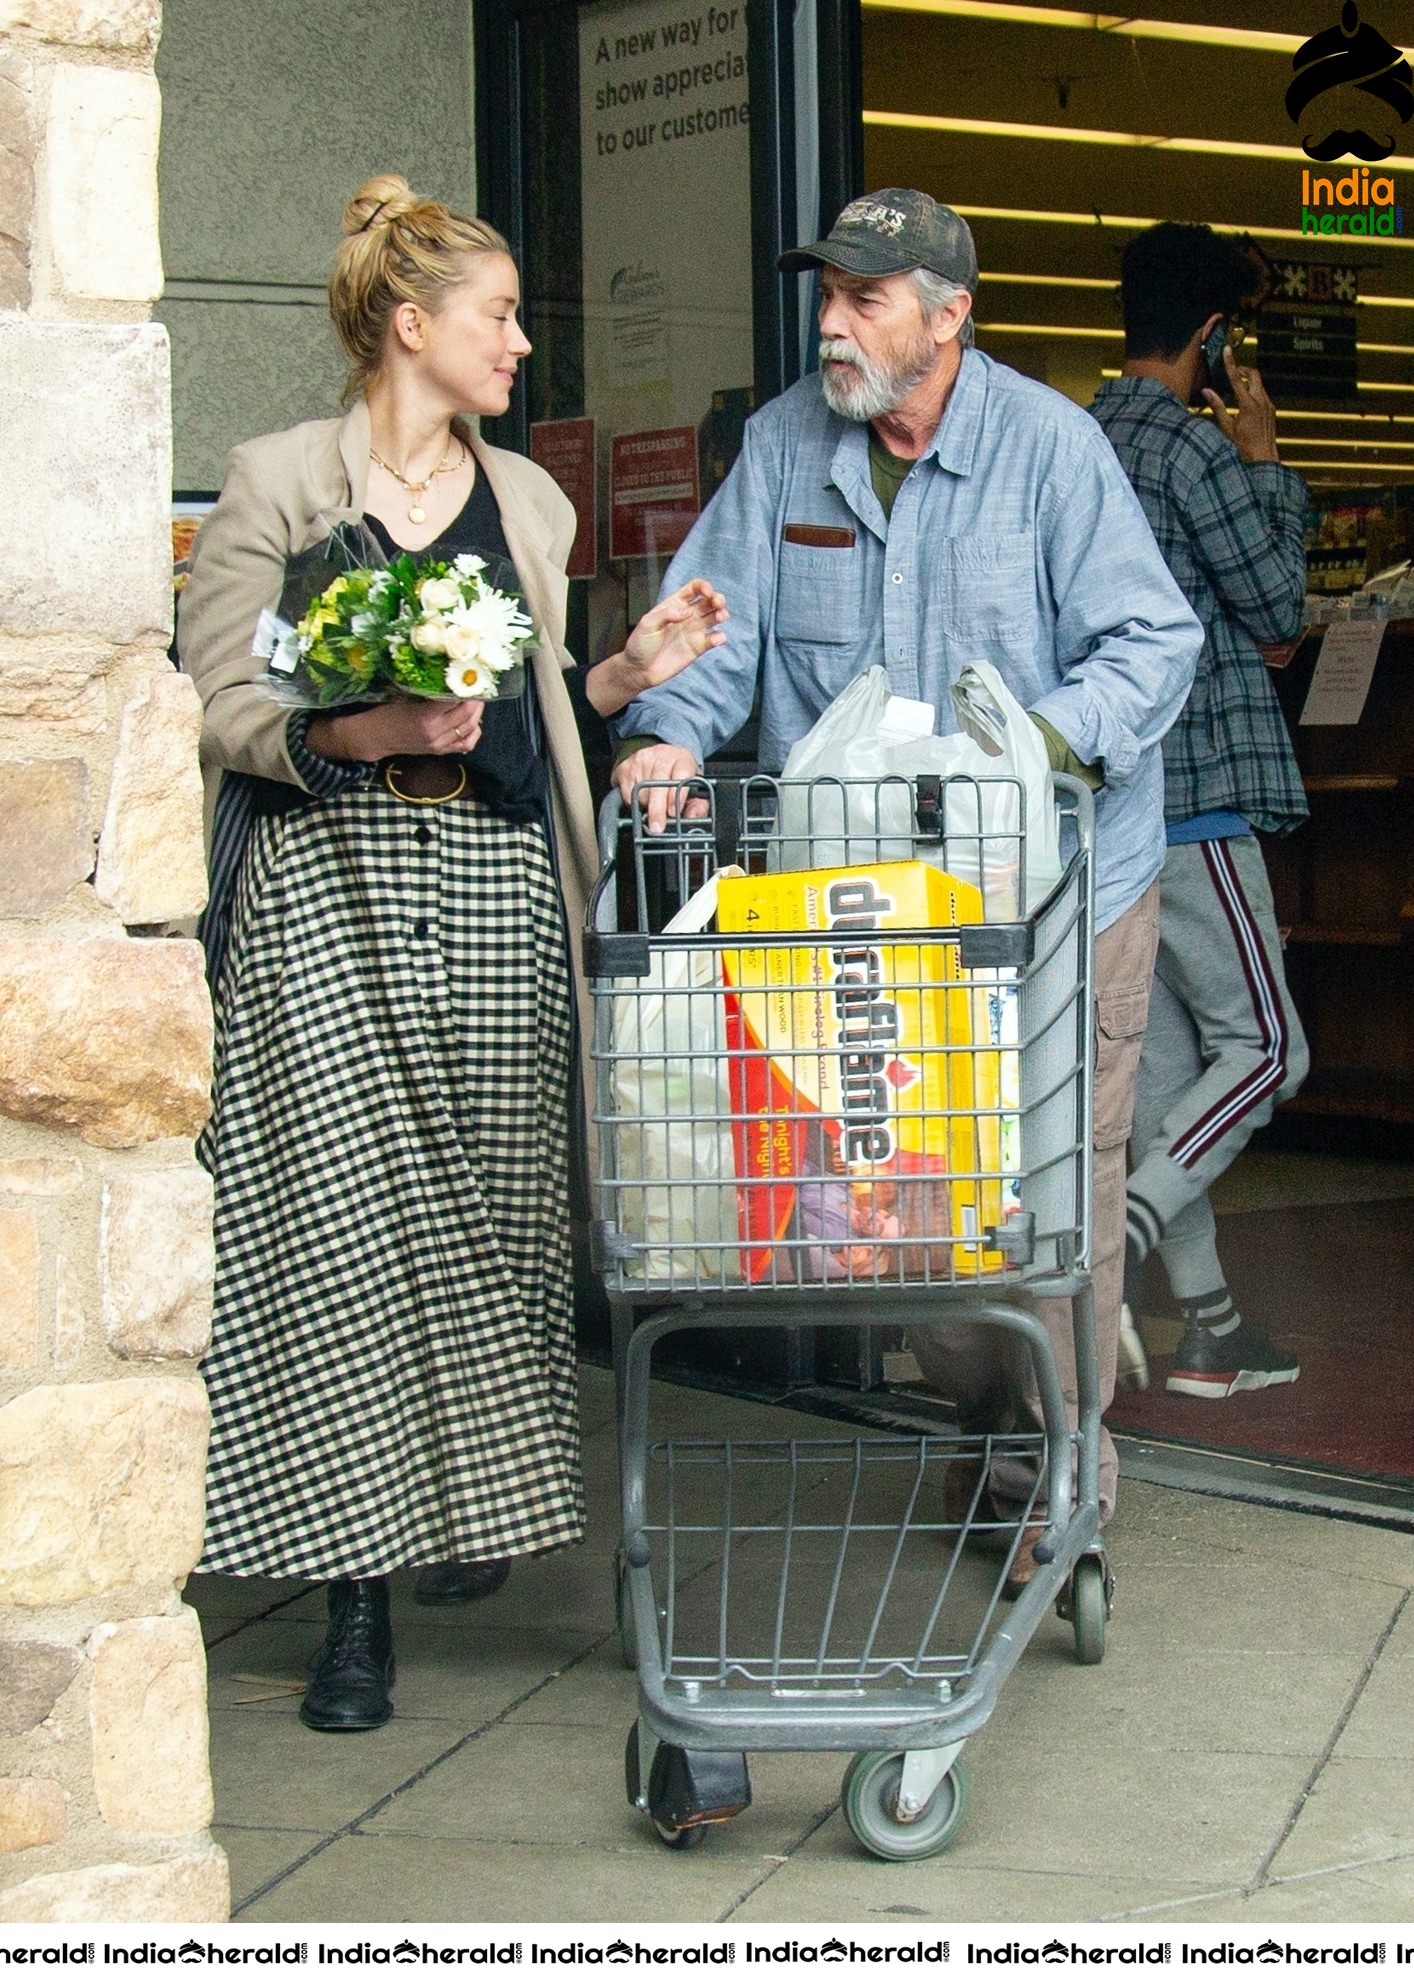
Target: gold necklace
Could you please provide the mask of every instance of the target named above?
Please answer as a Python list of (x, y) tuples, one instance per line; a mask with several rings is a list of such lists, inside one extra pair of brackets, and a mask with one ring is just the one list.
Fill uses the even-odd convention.
[(369, 456), (372, 461), (391, 475), (407, 492), (411, 498), (407, 519), (416, 525), (425, 522), (427, 511), (418, 498), (425, 494), (431, 483), (437, 476), (460, 467), (464, 448), (459, 439), (455, 442), (458, 449), (457, 460), (451, 461), (451, 443), (440, 462), (423, 481), (413, 482), (403, 475), (370, 446)]

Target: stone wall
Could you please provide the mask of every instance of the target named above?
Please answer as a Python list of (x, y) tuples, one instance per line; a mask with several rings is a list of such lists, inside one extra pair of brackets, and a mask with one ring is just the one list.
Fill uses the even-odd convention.
[(220, 1921), (230, 1903), (224, 1856), (211, 1844), (204, 1659), (199, 1626), (179, 1592), (200, 1551), (207, 1408), (196, 1365), (210, 1330), (210, 1184), (191, 1156), (207, 1104), (212, 1022), (196, 943), (173, 931), (202, 905), (197, 696), (170, 664), (170, 426), (167, 333), (148, 316), (162, 280), (157, 228), (157, 0), (0, 0), (0, 417), (8, 469), (0, 481), (0, 1922)]

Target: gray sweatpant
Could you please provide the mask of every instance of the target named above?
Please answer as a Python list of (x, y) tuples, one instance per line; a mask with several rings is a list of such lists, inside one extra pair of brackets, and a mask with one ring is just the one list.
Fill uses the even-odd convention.
[(1136, 1092), (1128, 1197), (1128, 1220), (1158, 1245), (1175, 1297), (1193, 1300), (1224, 1285), (1208, 1189), (1270, 1116), (1276, 1103), (1297, 1091), (1309, 1064), (1305, 1037), (1286, 984), (1270, 889), (1260, 844), (1251, 835), (1170, 847), (1161, 876), (1158, 954)]

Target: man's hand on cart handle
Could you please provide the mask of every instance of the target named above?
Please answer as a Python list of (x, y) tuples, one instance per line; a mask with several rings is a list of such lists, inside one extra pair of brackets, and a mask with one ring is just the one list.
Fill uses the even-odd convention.
[[(701, 766), (690, 750), (670, 744), (656, 744), (637, 750), (615, 766), (613, 780), (625, 804), (632, 803), (634, 785), (648, 783), (680, 783), (701, 775)], [(670, 788), (656, 788), (639, 792), (639, 802), (645, 809), (648, 833), (661, 834), (669, 817), (677, 816), (680, 792)], [(689, 797), (682, 807), (683, 818), (705, 817), (710, 813), (705, 797)]]

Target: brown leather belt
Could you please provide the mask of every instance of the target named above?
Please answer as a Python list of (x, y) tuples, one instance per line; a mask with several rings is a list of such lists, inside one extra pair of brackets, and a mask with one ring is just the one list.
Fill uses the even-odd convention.
[(434, 806), (455, 800), (467, 792), (468, 780), (464, 760), (453, 756), (425, 755), (392, 756), (383, 763), (382, 772), (385, 787), (398, 801), (417, 806)]

